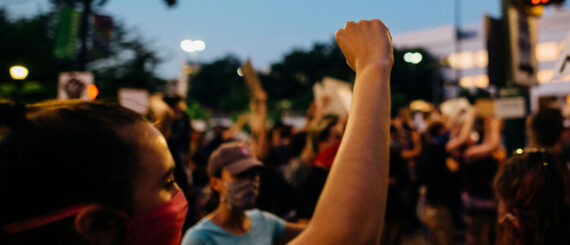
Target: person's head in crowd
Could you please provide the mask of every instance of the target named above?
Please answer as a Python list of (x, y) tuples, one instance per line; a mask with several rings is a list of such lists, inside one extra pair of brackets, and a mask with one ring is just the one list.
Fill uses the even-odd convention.
[(260, 179), (259, 174), (263, 164), (253, 156), (252, 152), (244, 142), (231, 142), (225, 143), (218, 147), (212, 154), (209, 159), (207, 169), (210, 179), (210, 187), (217, 194), (216, 196), (219, 200), (218, 209), (234, 212), (242, 212), (246, 210), (254, 208), (256, 200), (259, 194)]
[(442, 121), (438, 120), (433, 120), (428, 126), (426, 130), (428, 137), (436, 137), (445, 134), (447, 131), (445, 124)]
[(141, 115), (115, 104), (78, 101), (54, 101), (20, 107), (12, 103), (0, 103), (0, 125), (11, 128), (0, 144), (0, 195), (4, 198), (0, 205), (0, 244), (22, 244), (41, 243), (56, 244), (164, 244), (175, 244), (179, 242), (187, 208), (187, 201), (173, 179), (174, 163), (163, 136)]
[(539, 112), (535, 114), (528, 117), (527, 122), (527, 130), (531, 147), (543, 147), (550, 148), (556, 146), (559, 142), (560, 138), (562, 135), (564, 129), (563, 124), (564, 120), (561, 112), (559, 109), (549, 108), (541, 108)]
[(503, 245), (510, 244), (516, 245), (537, 244), (570, 244), (570, 187), (568, 169), (565, 164), (560, 161), (557, 155), (543, 148), (531, 148), (525, 151), (520, 150), (501, 167), (494, 181), (494, 185), (499, 201), (498, 236), (497, 244)]
[(310, 135), (313, 145), (313, 149), (318, 153), (334, 145), (339, 142), (342, 136), (342, 132), (338, 124), (339, 120), (338, 116), (331, 115), (327, 115), (326, 117), (313, 127), (311, 129)]
[(314, 159), (313, 165), (326, 169), (330, 169), (340, 145), (345, 125), (344, 120), (340, 120), (337, 116), (329, 115), (312, 128), (309, 134), (309, 137), (312, 143), (312, 150), (317, 154)]
[(397, 118), (403, 123), (407, 123), (411, 121), (412, 119), (411, 115), (411, 111), (410, 111), (409, 107), (405, 106), (406, 107), (402, 107), (398, 108), (397, 114)]

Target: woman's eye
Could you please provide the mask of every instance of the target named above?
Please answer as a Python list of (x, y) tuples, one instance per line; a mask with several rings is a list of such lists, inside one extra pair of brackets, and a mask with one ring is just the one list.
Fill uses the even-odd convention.
[(173, 177), (171, 178), (169, 178), (165, 185), (165, 187), (169, 189), (174, 188), (176, 183)]

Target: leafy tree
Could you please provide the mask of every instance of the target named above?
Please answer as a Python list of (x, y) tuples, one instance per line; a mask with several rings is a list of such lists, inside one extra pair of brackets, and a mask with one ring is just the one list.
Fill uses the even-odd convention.
[[(261, 82), (269, 97), (269, 109), (291, 109), (297, 111), (304, 111), (313, 99), (312, 86), (317, 82), (321, 81), (326, 75), (346, 81), (354, 80), (354, 73), (348, 67), (341, 51), (334, 40), (327, 43), (317, 43), (309, 50), (296, 49), (285, 55), (282, 60), (271, 65), (271, 71), (267, 74), (260, 74)], [(235, 73), (241, 62), (231, 55), (205, 66), (191, 82), (190, 98), (194, 98), (204, 106), (217, 111), (234, 111), (246, 107), (247, 95), (244, 82)], [(392, 73), (392, 91), (398, 98), (399, 103), (403, 105), (414, 99), (435, 100), (441, 96), (437, 88), (442, 81), (437, 60), (427, 52), (423, 50), (394, 50), (395, 64)], [(404, 61), (403, 56), (407, 51), (420, 52), (423, 56), (423, 60), (419, 64), (413, 65)]]
[(249, 102), (248, 93), (249, 93), (243, 78), (239, 77), (236, 71), (240, 67), (242, 62), (236, 57), (232, 55), (228, 55), (211, 63), (202, 66), (198, 74), (191, 78), (190, 85), (189, 98), (197, 100), (202, 105), (217, 112), (229, 112), (245, 110)]
[[(30, 73), (26, 81), (31, 85), (22, 85), (25, 102), (32, 102), (55, 98), (57, 96), (58, 76), (60, 72), (76, 70), (75, 60), (61, 60), (54, 57), (55, 36), (57, 25), (57, 14), (56, 7), (62, 4), (76, 3), (81, 1), (62, 1), (52, 1), (54, 8), (47, 12), (29, 18), (11, 19), (5, 9), (0, 9), (0, 32), (8, 35), (0, 35), (0, 45), (4, 48), (3, 53), (0, 57), (0, 68), (5, 71), (0, 73), (0, 99), (12, 99), (19, 90), (17, 84), (10, 77), (8, 71), (9, 66), (21, 64), (27, 67)], [(100, 98), (108, 100), (116, 100), (118, 88), (127, 87), (143, 88), (151, 91), (157, 91), (164, 85), (164, 81), (156, 77), (155, 72), (157, 66), (160, 62), (160, 58), (140, 36), (124, 27), (121, 23), (116, 21), (112, 38), (110, 42), (111, 50), (110, 56), (104, 59), (92, 60), (87, 69), (95, 74), (95, 81), (100, 91)], [(104, 0), (95, 2), (103, 4)]]
[[(391, 75), (391, 87), (392, 93), (404, 95), (408, 101), (419, 99), (430, 101), (438, 101), (441, 97), (441, 91), (440, 87), (443, 80), (439, 66), (438, 60), (428, 52), (422, 49), (408, 49), (402, 50), (394, 49), (394, 58), (395, 60)], [(418, 52), (422, 54), (423, 60), (418, 64), (413, 64), (405, 62), (403, 56), (408, 52)]]

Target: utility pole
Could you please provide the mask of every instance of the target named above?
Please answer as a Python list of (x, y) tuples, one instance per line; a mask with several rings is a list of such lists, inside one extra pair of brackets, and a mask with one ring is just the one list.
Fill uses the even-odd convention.
[(79, 71), (85, 71), (86, 69), (88, 55), (87, 50), (87, 42), (89, 31), (89, 18), (91, 14), (92, 2), (94, 0), (83, 0), (83, 11), (80, 22), (81, 27), (80, 34), (80, 40), (81, 44), (80, 51), (78, 59), (78, 67)]
[[(461, 28), (461, 0), (455, 0), (454, 9), (455, 34), (455, 40), (454, 45), (455, 53), (456, 57), (460, 57), (458, 56), (462, 49), (460, 40)], [(455, 77), (458, 83), (459, 83), (460, 80), (462, 75), (461, 67), (457, 67), (455, 70)]]

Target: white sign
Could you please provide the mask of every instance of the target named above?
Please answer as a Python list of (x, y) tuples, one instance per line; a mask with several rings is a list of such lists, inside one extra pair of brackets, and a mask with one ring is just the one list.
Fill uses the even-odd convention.
[(564, 46), (563, 50), (556, 64), (555, 69), (555, 74), (554, 79), (556, 80), (561, 78), (568, 74), (570, 74), (570, 32), (568, 32)]
[(134, 89), (124, 88), (119, 90), (119, 103), (124, 107), (144, 115), (147, 113), (149, 106), (149, 94), (147, 90), (139, 89)]
[(350, 102), (352, 98), (352, 87), (350, 83), (340, 80), (328, 77), (323, 78), (323, 88), (326, 95), (330, 96), (330, 100), (328, 106), (325, 110), (325, 114), (343, 115), (347, 114), (350, 108)]
[(94, 83), (94, 77), (92, 73), (88, 72), (63, 72), (65, 73), (60, 73), (59, 78), (58, 99), (62, 100), (71, 99), (75, 99), (90, 100), (88, 93), (88, 87)]
[(520, 97), (515, 97), (513, 98), (503, 98), (495, 100), (495, 117), (506, 119), (523, 118), (526, 116), (526, 109), (525, 102), (524, 98)]

